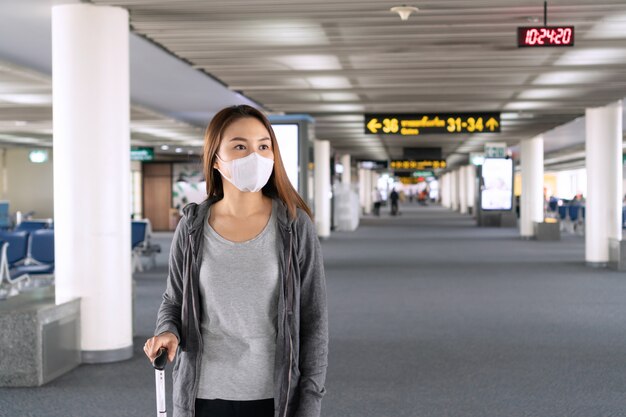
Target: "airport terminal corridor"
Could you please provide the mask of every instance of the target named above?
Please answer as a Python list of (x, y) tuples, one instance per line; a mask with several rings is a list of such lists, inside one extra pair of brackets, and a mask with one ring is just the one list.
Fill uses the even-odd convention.
[[(626, 301), (626, 281), (624, 273), (584, 266), (584, 238), (565, 235), (560, 242), (521, 241), (516, 228), (478, 228), (470, 217), (436, 206), (425, 207), (406, 204), (400, 206), (401, 216), (389, 216), (389, 207), (382, 208), (380, 217), (366, 216), (355, 232), (337, 232), (322, 243), (325, 259), (330, 329), (330, 357), (322, 415), (329, 417), (414, 417), (626, 416)], [(162, 252), (156, 269), (135, 274), (135, 354), (132, 360), (112, 364), (84, 365), (40, 388), (0, 388), (0, 416), (142, 416), (154, 414), (154, 372), (140, 348), (151, 334), (164, 285), (167, 258)], [(156, 233), (166, 253), (171, 234)], [(167, 384), (171, 399), (169, 370)]]

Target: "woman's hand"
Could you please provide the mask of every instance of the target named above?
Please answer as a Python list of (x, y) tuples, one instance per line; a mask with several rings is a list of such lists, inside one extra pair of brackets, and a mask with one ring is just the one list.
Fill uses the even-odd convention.
[(168, 353), (168, 359), (171, 363), (175, 358), (176, 353), (179, 342), (177, 338), (173, 333), (169, 332), (165, 332), (153, 337), (147, 340), (145, 344), (143, 349), (146, 355), (150, 359), (151, 363), (156, 357), (160, 349), (163, 348), (167, 349)]

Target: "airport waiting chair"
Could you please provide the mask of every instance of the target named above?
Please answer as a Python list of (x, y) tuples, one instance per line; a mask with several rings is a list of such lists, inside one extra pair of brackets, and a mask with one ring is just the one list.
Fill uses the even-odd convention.
[(23, 264), (10, 268), (10, 275), (13, 279), (26, 276), (30, 279), (24, 288), (34, 288), (52, 284), (54, 280), (54, 267), (55, 263), (54, 250), (54, 231), (47, 229), (42, 229), (31, 232), (28, 247), (28, 256)]
[(626, 229), (626, 206), (623, 206), (622, 211), (622, 229)]
[(582, 215), (582, 206), (578, 204), (573, 204), (568, 207), (569, 219), (571, 226), (572, 233), (583, 234), (584, 230), (584, 221)]
[(556, 214), (558, 207), (558, 199), (551, 197), (548, 203), (548, 210), (551, 212), (555, 212)]
[(561, 231), (565, 231), (568, 226), (568, 219), (567, 206), (558, 206), (558, 215), (560, 222), (560, 229)]
[(28, 280), (28, 276), (20, 274), (11, 274), (11, 268), (23, 264), (27, 257), (28, 247), (28, 233), (24, 231), (18, 232), (12, 232), (2, 231), (0, 234), (0, 242), (2, 242), (0, 249), (0, 298), (6, 298), (18, 294), (21, 289), (23, 289)]
[(22, 222), (16, 226), (15, 231), (25, 231), (29, 232), (41, 229), (45, 229), (49, 227), (50, 221), (46, 220), (27, 220)]
[(28, 255), (28, 241), (29, 233), (25, 231), (0, 231), (0, 240), (8, 243), (7, 251), (6, 251), (8, 266), (9, 268), (24, 263)]
[(0, 230), (6, 230), (10, 229), (11, 225), (11, 223), (9, 211), (9, 202), (7, 201), (0, 201)]
[(146, 256), (150, 258), (152, 267), (156, 267), (156, 254), (160, 253), (161, 249), (159, 245), (152, 244), (150, 241), (152, 232), (151, 225), (148, 219), (142, 220), (133, 220), (131, 223), (131, 239), (132, 261), (132, 273), (138, 271), (142, 272), (144, 268), (141, 258), (142, 256)]
[(5, 241), (0, 241), (0, 301), (19, 294), (19, 280), (15, 281), (11, 281), (9, 271), (7, 257), (7, 252), (9, 244)]

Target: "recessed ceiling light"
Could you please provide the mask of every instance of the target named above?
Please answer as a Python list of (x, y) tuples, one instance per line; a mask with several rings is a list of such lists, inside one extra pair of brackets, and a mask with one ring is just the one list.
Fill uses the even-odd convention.
[(176, 148), (175, 151), (177, 153), (181, 153), (183, 151), (182, 148)]
[(25, 121), (16, 121), (14, 122), (15, 126), (23, 126), (27, 125), (27, 122)]
[(169, 146), (167, 145), (162, 145), (161, 148), (161, 150), (168, 150), (169, 148)]
[(538, 23), (540, 21), (539, 17), (535, 16), (527, 16), (526, 19), (528, 22), (533, 23)]

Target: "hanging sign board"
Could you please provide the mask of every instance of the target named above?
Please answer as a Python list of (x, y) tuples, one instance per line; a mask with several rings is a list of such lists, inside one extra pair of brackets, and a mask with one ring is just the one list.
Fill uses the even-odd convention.
[(150, 147), (138, 147), (136, 148), (132, 148), (130, 152), (132, 162), (133, 161), (154, 161), (154, 148)]
[(407, 114), (403, 113), (393, 114), (365, 114), (364, 125), (366, 134), (413, 136), (423, 134), (457, 134), (480, 133), (500, 133), (500, 112), (477, 112), (475, 113), (437, 113)]
[(491, 143), (486, 143), (485, 147), (484, 158), (507, 158), (507, 144), (504, 142), (493, 142)]
[(440, 169), (444, 169), (448, 166), (445, 160), (425, 160), (421, 161), (411, 160), (394, 160), (389, 163), (389, 168), (397, 170), (403, 169), (404, 170), (423, 170)]

